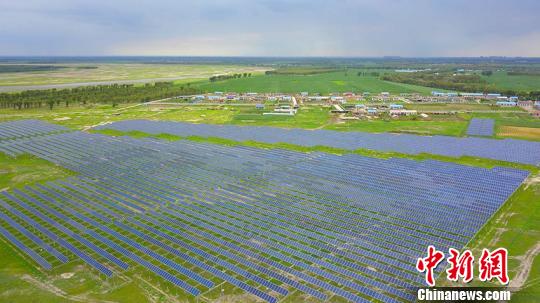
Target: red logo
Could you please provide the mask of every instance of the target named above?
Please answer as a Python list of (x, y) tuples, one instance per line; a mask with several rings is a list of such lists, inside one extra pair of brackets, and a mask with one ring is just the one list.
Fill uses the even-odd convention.
[(496, 278), (505, 286), (509, 281), (507, 270), (507, 261), (508, 253), (506, 249), (502, 248), (499, 248), (490, 253), (487, 249), (483, 249), (482, 255), (479, 262), (480, 278), (481, 281), (490, 281), (494, 278)]
[(466, 250), (460, 255), (459, 251), (452, 248), (450, 248), (448, 252), (452, 255), (446, 261), (450, 264), (450, 268), (446, 270), (448, 280), (453, 281), (458, 281), (459, 277), (463, 278), (463, 282), (468, 283), (473, 279), (473, 273), (474, 269), (473, 267), (474, 257), (470, 250)]
[(435, 283), (433, 275), (433, 271), (444, 258), (444, 253), (436, 250), (434, 246), (430, 245), (428, 248), (428, 256), (425, 258), (420, 258), (417, 260), (416, 269), (420, 272), (426, 272), (426, 276), (425, 279), (427, 284), (431, 286), (435, 286)]
[[(479, 261), (479, 279), (482, 281), (490, 281), (496, 277), (501, 284), (505, 285), (509, 283), (507, 271), (507, 265), (508, 253), (505, 248), (499, 248), (491, 252), (487, 249), (483, 249), (482, 255)], [(466, 250), (462, 253), (455, 249), (451, 248), (449, 250), (450, 255), (446, 260), (450, 267), (446, 271), (448, 280), (453, 281), (457, 281), (461, 278), (464, 283), (472, 281), (474, 274), (474, 262), (475, 258), (470, 250)], [(428, 248), (428, 255), (424, 258), (418, 258), (416, 265), (416, 269), (420, 272), (425, 272), (425, 281), (431, 287), (435, 286), (434, 269), (444, 260), (445, 256), (443, 252), (437, 250), (431, 244)]]

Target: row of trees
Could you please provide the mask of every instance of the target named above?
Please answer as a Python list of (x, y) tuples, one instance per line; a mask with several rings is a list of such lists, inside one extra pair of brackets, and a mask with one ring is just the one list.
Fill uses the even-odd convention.
[(192, 87), (188, 84), (184, 86), (175, 85), (171, 82), (162, 82), (158, 83), (141, 85), (137, 86), (130, 84), (118, 84), (91, 86), (68, 89), (31, 90), (14, 93), (0, 93), (0, 108), (15, 108), (19, 110), (33, 108), (48, 107), (52, 110), (54, 106), (69, 106), (73, 104), (90, 104), (99, 103), (116, 105), (122, 103), (139, 102), (143, 102), (181, 95), (189, 95), (199, 93), (198, 89)]
[(493, 71), (491, 70), (485, 70), (481, 72), (482, 75), (487, 76), (491, 76), (493, 75)]
[(245, 78), (250, 77), (253, 75), (250, 73), (234, 73), (236, 74), (224, 75), (220, 75), (212, 76), (208, 79), (212, 82), (225, 80), (230, 79), (235, 79), (244, 77)]
[(366, 76), (379, 77), (380, 75), (380, 73), (378, 72), (369, 72), (361, 71), (357, 73), (357, 76)]

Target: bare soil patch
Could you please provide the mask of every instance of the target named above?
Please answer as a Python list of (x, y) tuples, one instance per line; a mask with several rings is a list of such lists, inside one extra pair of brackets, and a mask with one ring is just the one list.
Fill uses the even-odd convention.
[(514, 287), (520, 289), (524, 287), (531, 270), (532, 265), (536, 256), (540, 253), (540, 242), (537, 242), (535, 246), (528, 250), (523, 256), (517, 257), (521, 262), (517, 270), (517, 274), (510, 283), (510, 287)]
[(519, 137), (529, 139), (540, 139), (540, 128), (517, 127), (514, 126), (502, 126), (500, 129), (498, 136), (511, 137)]

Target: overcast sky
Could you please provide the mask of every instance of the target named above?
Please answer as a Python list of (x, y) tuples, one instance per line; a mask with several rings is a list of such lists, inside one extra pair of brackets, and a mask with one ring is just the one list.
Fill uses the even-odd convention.
[(0, 0), (0, 55), (184, 55), (207, 56), (217, 55), (230, 56), (385, 56), (389, 55), (410, 56), (540, 56), (540, 0), (327, 0), (195, 0), (191, 1), (173, 0), (20, 0)]

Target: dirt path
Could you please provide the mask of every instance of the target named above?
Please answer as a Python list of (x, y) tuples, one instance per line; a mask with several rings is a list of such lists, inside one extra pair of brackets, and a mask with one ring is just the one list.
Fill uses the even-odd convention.
[(59, 297), (76, 302), (83, 302), (88, 303), (92, 302), (107, 303), (115, 303), (111, 301), (90, 299), (84, 295), (71, 296), (59, 288), (51, 284), (40, 281), (29, 275), (24, 275), (19, 278), (25, 281), (40, 289), (51, 293)]
[(106, 122), (101, 122), (97, 124), (88, 126), (86, 126), (81, 130), (83, 131), (87, 131), (96, 127), (105, 125), (113, 123), (110, 121), (104, 121)]
[(66, 298), (66, 293), (62, 290), (52, 285), (47, 284), (40, 281), (28, 275), (22, 275), (21, 279), (41, 289), (52, 293), (56, 295), (61, 297)]
[(536, 176), (532, 176), (525, 180), (524, 185), (525, 183), (525, 188), (527, 188), (531, 185), (533, 184), (540, 183), (540, 175), (534, 175)]
[(524, 287), (531, 270), (532, 265), (536, 256), (540, 253), (540, 242), (537, 242), (535, 246), (528, 250), (525, 255), (516, 258), (521, 261), (517, 271), (517, 274), (511, 282), (509, 286), (518, 289), (518, 290)]

